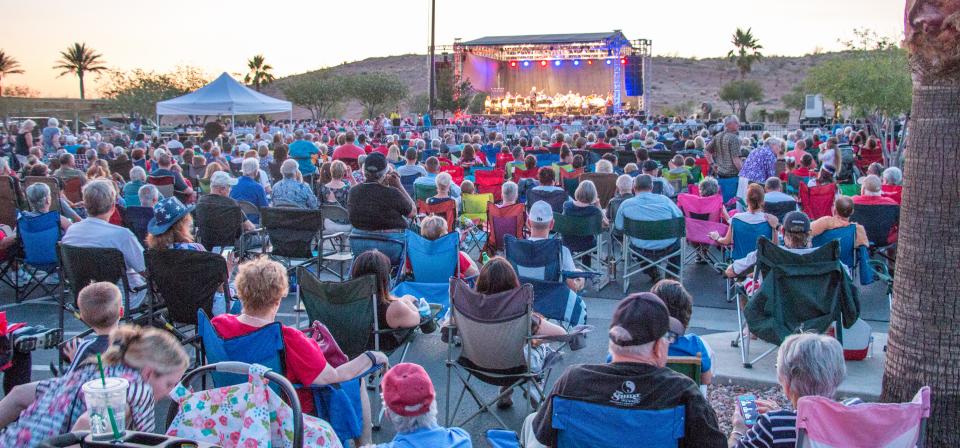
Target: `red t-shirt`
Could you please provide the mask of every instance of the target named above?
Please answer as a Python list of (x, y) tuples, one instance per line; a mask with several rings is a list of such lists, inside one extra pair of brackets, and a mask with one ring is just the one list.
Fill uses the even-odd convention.
[(899, 205), (896, 201), (888, 197), (882, 196), (857, 195), (853, 196), (853, 200), (854, 204), (863, 205)]
[(613, 149), (613, 146), (612, 146), (607, 143), (603, 141), (598, 141), (591, 146), (591, 149), (600, 150), (609, 150)]
[(386, 146), (382, 146), (382, 145), (372, 150), (371, 152), (377, 152), (383, 154), (385, 157), (388, 153), (390, 149)]
[[(316, 341), (310, 339), (299, 330), (283, 325), (282, 330), (282, 335), (284, 346), (284, 376), (293, 383), (300, 384), (311, 384), (324, 369), (327, 363)], [(210, 323), (222, 337), (227, 339), (245, 335), (260, 329), (239, 321), (237, 315), (223, 314), (213, 318)], [(303, 412), (312, 414), (314, 410), (312, 393), (307, 389), (297, 389)]]
[[(470, 268), (470, 262), (469, 258), (462, 250), (459, 254), (459, 270), (461, 278), (465, 278), (465, 272)], [(410, 259), (408, 257), (405, 265), (405, 269), (408, 273), (412, 271), (412, 267), (410, 263)]]
[(357, 159), (361, 156), (366, 154), (362, 148), (356, 146), (351, 143), (347, 143), (336, 148), (333, 153), (333, 160), (348, 159)]

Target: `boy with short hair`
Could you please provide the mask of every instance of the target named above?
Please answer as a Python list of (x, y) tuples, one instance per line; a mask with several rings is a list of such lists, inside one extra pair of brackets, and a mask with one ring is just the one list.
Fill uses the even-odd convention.
[(64, 344), (63, 355), (72, 362), (66, 372), (71, 371), (89, 357), (105, 351), (109, 346), (109, 335), (117, 327), (123, 312), (121, 292), (115, 284), (107, 282), (92, 283), (81, 290), (77, 298), (77, 303), (81, 320), (89, 326), (96, 333), (96, 338), (79, 340), (75, 338)]
[[(676, 319), (683, 325), (684, 329), (688, 327), (692, 312), (693, 297), (679, 281), (665, 279), (658, 282), (651, 288), (650, 292), (658, 296), (667, 306), (670, 316)], [(701, 382), (704, 386), (712, 383), (712, 350), (698, 335), (687, 332), (681, 335), (669, 346), (668, 356), (701, 356)]]

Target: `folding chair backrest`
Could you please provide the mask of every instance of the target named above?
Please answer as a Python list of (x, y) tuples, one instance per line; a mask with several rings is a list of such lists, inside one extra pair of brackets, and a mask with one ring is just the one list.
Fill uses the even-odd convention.
[(601, 212), (588, 217), (582, 216), (571, 216), (558, 213), (554, 213), (554, 231), (560, 234), (561, 238), (572, 237), (595, 236), (599, 235), (603, 232), (602, 223), (603, 218)]
[(732, 219), (733, 233), (733, 243), (731, 256), (733, 260), (737, 260), (756, 250), (759, 238), (771, 238), (773, 230), (767, 222), (751, 224), (739, 219)]
[(839, 189), (842, 195), (847, 196), (857, 196), (860, 192), (860, 185), (855, 183), (849, 184), (839, 184)]
[(194, 212), (198, 233), (199, 241), (207, 248), (211, 250), (215, 247), (234, 246), (243, 232), (242, 223), (237, 220), (238, 207), (230, 205), (205, 205), (201, 208), (197, 208)]
[(483, 370), (507, 371), (514, 369), (526, 369), (528, 365), (524, 349), (531, 330), (531, 317), (533, 302), (533, 288), (529, 285), (523, 285), (518, 288), (491, 295), (479, 294), (460, 279), (450, 279), (451, 284), (450, 305), (450, 316), (457, 327), (457, 331), (462, 343), (461, 358), (465, 358), (476, 367)]
[(502, 192), (501, 187), (504, 182), (505, 172), (501, 169), (496, 169), (492, 170), (475, 170), (474, 174), (478, 193), (492, 193), (496, 201), (500, 201)]
[(8, 176), (0, 176), (0, 224), (8, 225), (12, 228), (16, 227), (17, 223), (18, 197), (14, 178)]
[(873, 246), (882, 247), (889, 245), (889, 236), (891, 231), (899, 222), (900, 207), (896, 205), (867, 205), (855, 204), (853, 213), (850, 220), (864, 226), (868, 239)]
[(49, 188), (51, 201), (50, 210), (60, 212), (61, 210), (61, 202), (57, 199), (60, 197), (61, 187), (59, 180), (53, 177), (45, 176), (28, 176), (24, 178), (24, 191), (35, 183), (45, 183)]
[(504, 237), (510, 234), (516, 238), (522, 237), (525, 222), (526, 210), (523, 204), (519, 203), (504, 207), (499, 207), (492, 203), (488, 203), (487, 208), (487, 226), (488, 232), (487, 245), (488, 249), (493, 249), (498, 251), (504, 249)]
[(464, 168), (455, 165), (440, 167), (440, 172), (445, 172), (450, 174), (453, 183), (459, 185), (463, 182), (464, 178)]
[(519, 277), (545, 281), (559, 281), (561, 277), (561, 243), (560, 239), (550, 238), (535, 241), (520, 239), (508, 234), (504, 239), (504, 248), (505, 256), (513, 266)]
[(692, 379), (697, 385), (701, 385), (702, 367), (702, 356), (669, 356), (667, 360), (667, 367)]
[(648, 155), (650, 159), (658, 162), (662, 167), (666, 167), (670, 160), (674, 157), (674, 153), (671, 151), (659, 151), (656, 150), (652, 151), (648, 151)]
[(637, 163), (636, 154), (632, 151), (619, 150), (615, 152), (618, 162), (619, 167), (622, 168), (631, 163)]
[(557, 163), (560, 159), (559, 154), (545, 153), (535, 153), (534, 155), (537, 161), (536, 165), (538, 169), (539, 168), (551, 165)]
[(127, 290), (126, 265), (121, 251), (111, 248), (88, 248), (59, 244), (59, 251), (60, 261), (65, 279), (69, 284), (75, 298), (81, 289), (94, 282), (123, 283)]
[(542, 200), (548, 203), (554, 212), (562, 212), (564, 203), (568, 200), (568, 196), (565, 190), (552, 190), (548, 191), (536, 189), (531, 189), (526, 194), (526, 203), (528, 210), (535, 203)]
[(321, 210), (312, 210), (281, 207), (264, 207), (259, 210), (262, 225), (269, 237), (272, 255), (294, 258), (313, 258), (314, 239), (322, 232), (323, 220)]
[(174, 188), (175, 181), (174, 176), (154, 176), (152, 175), (147, 178), (148, 183), (156, 186), (160, 193), (165, 198), (172, 197), (174, 194)]
[(730, 177), (728, 178), (717, 178), (717, 180), (722, 196), (724, 203), (728, 203), (731, 199), (735, 197), (738, 189), (739, 181), (739, 177)]
[(435, 183), (433, 184), (414, 184), (415, 196), (415, 200), (420, 201), (435, 196), (437, 193), (437, 188)]
[(894, 200), (898, 204), (902, 204), (902, 186), (898, 185), (882, 185), (881, 189), (881, 193), (883, 197), (887, 197)]
[[(517, 182), (521, 179), (536, 179), (538, 174), (538, 169), (539, 168), (535, 167), (528, 170), (519, 168), (514, 168), (512, 175), (512, 181)], [(525, 166), (521, 164), (518, 166), (522, 167)]]
[(260, 211), (258, 207), (251, 202), (239, 200), (237, 203), (247, 219), (251, 221), (251, 223), (256, 224), (260, 224)]
[(501, 170), (506, 170), (506, 164), (514, 160), (513, 155), (506, 153), (497, 153), (495, 161), (495, 168)]
[(457, 203), (453, 200), (447, 200), (442, 202), (434, 204), (430, 204), (425, 201), (418, 201), (417, 208), (419, 213), (426, 215), (437, 215), (443, 217), (447, 223), (447, 231), (451, 232), (455, 229), (457, 217)]
[(820, 247), (834, 240), (839, 241), (840, 247), (840, 259), (848, 267), (853, 268), (856, 259), (854, 246), (856, 237), (856, 224), (852, 223), (844, 227), (832, 229), (824, 232), (813, 238), (812, 243), (812, 247)]
[(216, 292), (229, 283), (226, 260), (218, 254), (203, 251), (168, 249), (149, 249), (144, 252), (144, 258), (152, 291), (159, 294), (172, 323), (196, 325), (197, 310), (201, 309), (212, 315), (213, 298)]
[(610, 200), (615, 196), (617, 191), (616, 184), (617, 175), (613, 173), (585, 173), (578, 179), (582, 182), (588, 180), (592, 181), (596, 188), (601, 208), (606, 208)]
[(412, 198), (415, 194), (414, 185), (414, 181), (423, 175), (419, 174), (420, 173), (415, 173), (410, 175), (401, 176), (401, 183), (403, 187)]
[(801, 184), (799, 190), (800, 202), (804, 211), (809, 217), (812, 220), (825, 216), (830, 216), (832, 213), (832, 208), (837, 192), (837, 184), (829, 183), (831, 184), (822, 185), (814, 187), (809, 187), (805, 184)]
[(38, 267), (53, 266), (58, 263), (57, 250), (57, 244), (62, 235), (60, 224), (60, 216), (58, 212), (51, 211), (46, 213), (32, 217), (23, 215), (16, 221), (16, 231), (23, 250), (24, 260), (27, 264)]
[[(633, 409), (594, 403), (556, 396), (552, 400), (552, 427), (558, 431), (557, 448), (569, 448), (587, 446), (599, 448), (644, 447), (678, 447), (680, 439), (684, 437), (685, 421), (685, 408), (682, 404), (676, 407), (658, 410), (644, 409)], [(634, 391), (626, 389), (622, 391), (626, 396)]]
[(323, 282), (313, 273), (302, 267), (297, 267), (297, 273), (299, 294), (310, 321), (318, 320), (326, 325), (344, 353), (351, 359), (359, 355), (372, 346), (372, 340), (375, 329), (386, 326), (385, 322), (378, 325), (376, 305), (377, 287), (376, 277), (372, 274), (366, 275), (343, 282)]
[(82, 201), (82, 194), (81, 190), (83, 185), (83, 180), (79, 177), (72, 177), (63, 181), (63, 193), (70, 202), (78, 202)]
[(131, 206), (124, 209), (123, 220), (123, 225), (134, 233), (134, 234), (142, 244), (144, 244), (148, 231), (147, 229), (149, 221), (154, 217), (153, 207)]
[[(196, 318), (197, 322), (197, 332), (201, 338), (203, 349), (206, 356), (206, 364), (230, 361), (236, 361), (251, 364), (259, 364), (281, 373), (284, 373), (282, 327), (279, 322), (275, 322), (244, 335), (227, 339), (223, 338), (216, 330), (203, 310), (198, 310)], [(221, 373), (213, 373), (215, 387), (223, 387), (242, 383), (248, 380), (245, 375)]]
[(650, 241), (685, 238), (686, 234), (685, 225), (685, 217), (680, 217), (663, 220), (649, 221), (634, 220), (626, 217), (624, 217), (623, 231), (625, 235), (634, 238), (645, 241)]
[(110, 169), (111, 173), (117, 173), (126, 181), (130, 180), (129, 174), (133, 167), (133, 162), (128, 159), (123, 161), (113, 160), (108, 160), (108, 166)]
[(867, 403), (848, 406), (823, 397), (813, 396), (802, 397), (797, 404), (797, 448), (842, 447), (912, 448), (923, 445), (923, 437), (926, 421), (930, 415), (931, 403), (929, 386), (923, 386), (909, 403)]
[(681, 192), (687, 186), (688, 176), (688, 172), (680, 173), (672, 173), (666, 170), (661, 176), (674, 188), (675, 194)]
[(450, 277), (457, 276), (459, 269), (459, 233), (451, 232), (433, 241), (427, 239), (410, 230), (406, 230), (407, 254), (409, 258), (415, 281), (419, 283), (447, 283)]
[(462, 206), (462, 211), (461, 215), (473, 221), (482, 223), (486, 221), (486, 212), (488, 203), (494, 202), (494, 195), (491, 193), (485, 193), (481, 194), (463, 194), (461, 198)]
[(723, 206), (723, 201), (722, 196), (716, 194), (708, 197), (703, 197), (686, 193), (680, 193), (677, 198), (677, 204), (683, 213), (685, 217), (702, 221), (717, 223), (723, 223), (721, 210)]
[(764, 211), (772, 215), (776, 216), (779, 222), (782, 222), (786, 214), (797, 209), (796, 201), (790, 200), (789, 201), (769, 202), (764, 202)]

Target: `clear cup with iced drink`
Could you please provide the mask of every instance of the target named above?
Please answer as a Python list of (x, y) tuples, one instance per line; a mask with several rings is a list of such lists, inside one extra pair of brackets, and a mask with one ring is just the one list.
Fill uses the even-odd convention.
[(109, 377), (104, 380), (99, 379), (88, 381), (82, 386), (82, 390), (87, 408), (90, 422), (90, 436), (95, 440), (111, 440), (115, 437), (111, 419), (112, 418), (119, 435), (123, 435), (126, 421), (127, 402), (126, 398), (129, 384), (126, 379), (113, 377)]

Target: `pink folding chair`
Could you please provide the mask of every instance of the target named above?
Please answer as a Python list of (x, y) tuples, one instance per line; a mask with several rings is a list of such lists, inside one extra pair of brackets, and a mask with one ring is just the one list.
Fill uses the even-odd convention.
[(800, 399), (797, 406), (797, 448), (905, 448), (922, 447), (926, 421), (930, 414), (930, 388), (924, 385), (910, 403), (875, 403), (847, 406), (823, 397), (808, 396)]
[(706, 197), (702, 197), (690, 194), (680, 193), (677, 199), (677, 205), (682, 210), (685, 220), (687, 241), (693, 244), (697, 248), (696, 252), (691, 252), (691, 256), (698, 254), (702, 257), (710, 259), (715, 263), (719, 260), (711, 256), (709, 251), (709, 247), (719, 247), (718, 243), (709, 237), (710, 232), (717, 231), (721, 236), (726, 235), (729, 225), (723, 221), (721, 210), (723, 206), (722, 196), (718, 194)]

